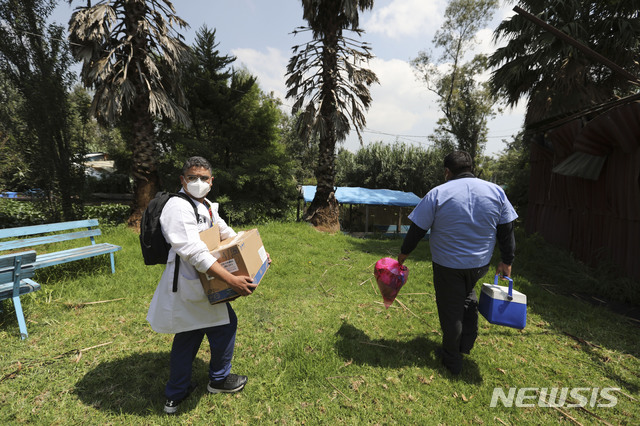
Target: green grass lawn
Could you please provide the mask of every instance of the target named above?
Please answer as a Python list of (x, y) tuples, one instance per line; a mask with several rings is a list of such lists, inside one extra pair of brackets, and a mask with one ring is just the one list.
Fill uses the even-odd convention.
[[(239, 318), (233, 372), (250, 376), (244, 392), (230, 395), (207, 394), (208, 345), (204, 341), (194, 366), (194, 376), (200, 387), (180, 407), (180, 414), (173, 418), (162, 413), (172, 335), (155, 334), (144, 319), (163, 266), (145, 267), (139, 250), (138, 235), (124, 227), (108, 229), (99, 240), (124, 246), (116, 255), (116, 275), (110, 274), (108, 256), (40, 270), (35, 277), (43, 289), (22, 298), (30, 338), (21, 342), (11, 302), (4, 302), (0, 320), (0, 423), (71, 424), (424, 424), (638, 424), (640, 417), (640, 340), (637, 327), (626, 318), (553, 290), (589, 277), (588, 270), (558, 250), (546, 247), (539, 239), (518, 236), (519, 247), (513, 271), (515, 287), (528, 296), (528, 323), (524, 331), (493, 325), (480, 317), (480, 337), (460, 376), (451, 376), (435, 356), (441, 337), (434, 296), (428, 242), (422, 242), (406, 263), (411, 273), (395, 304), (385, 310), (373, 276), (373, 264), (383, 256), (396, 257), (401, 239), (365, 239), (319, 233), (305, 223), (272, 223), (258, 227), (273, 263), (255, 294), (232, 302)], [(524, 390), (528, 407), (490, 407), (494, 388)], [(538, 393), (549, 392), (556, 387), (575, 391), (560, 408), (540, 406)], [(612, 402), (600, 393), (602, 388), (614, 388), (615, 407), (598, 407)], [(492, 281), (493, 268), (479, 284)], [(585, 407), (567, 407), (583, 398)]]

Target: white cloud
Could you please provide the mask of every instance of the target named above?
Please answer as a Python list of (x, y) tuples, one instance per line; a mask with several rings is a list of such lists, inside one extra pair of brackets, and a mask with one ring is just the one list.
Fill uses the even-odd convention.
[[(367, 125), (362, 139), (365, 145), (378, 141), (389, 143), (397, 141), (413, 144), (427, 144), (426, 136), (431, 134), (439, 115), (435, 101), (435, 95), (428, 91), (424, 85), (417, 80), (412, 68), (408, 62), (396, 59), (386, 60), (376, 58), (369, 65), (378, 77), (381, 83), (371, 86), (372, 102), (370, 109), (366, 114)], [(352, 131), (345, 144), (345, 148), (355, 152), (360, 146), (356, 133)]]
[[(432, 134), (437, 121), (441, 114), (438, 108), (436, 96), (425, 88), (424, 83), (418, 80), (409, 62), (398, 59), (388, 59), (374, 58), (369, 65), (381, 81), (370, 88), (373, 100), (370, 108), (366, 115), (366, 130), (362, 133), (364, 145), (378, 141), (390, 143), (397, 141), (429, 147), (427, 136)], [(269, 47), (262, 51), (245, 48), (232, 50), (232, 54), (238, 57), (237, 63), (242, 64), (251, 73), (257, 76), (261, 88), (266, 92), (272, 92), (284, 102), (284, 109), (289, 113), (292, 101), (285, 99), (286, 90), (285, 79), (286, 66), (289, 59), (285, 51)], [(489, 123), (489, 140), (486, 151), (488, 155), (504, 149), (503, 139), (511, 139), (510, 135), (517, 133), (520, 128), (524, 114), (524, 105), (518, 105), (515, 109), (506, 111)], [(356, 133), (353, 129), (343, 146), (353, 152), (357, 151), (361, 146)]]
[(258, 77), (258, 82), (262, 90), (268, 93), (273, 92), (275, 96), (283, 100), (285, 99), (286, 91), (285, 78), (286, 68), (289, 58), (282, 50), (270, 47), (266, 47), (266, 52), (248, 48), (242, 48), (234, 49), (230, 52), (237, 57), (237, 63), (244, 65), (251, 74)]
[(491, 55), (495, 51), (497, 46), (493, 41), (493, 29), (489, 28), (485, 28), (478, 31), (475, 36), (477, 44), (475, 47), (474, 52), (476, 54), (481, 54)]
[(443, 13), (447, 2), (444, 0), (429, 1), (421, 0), (393, 0), (387, 5), (380, 8), (374, 8), (371, 17), (362, 25), (367, 33), (379, 33), (394, 39), (399, 39), (406, 36), (412, 37), (428, 35), (431, 37), (435, 31), (440, 26), (443, 19)]

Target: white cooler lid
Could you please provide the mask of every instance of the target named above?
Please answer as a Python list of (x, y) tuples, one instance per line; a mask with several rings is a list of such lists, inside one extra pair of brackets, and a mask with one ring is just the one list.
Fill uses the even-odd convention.
[[(494, 299), (508, 301), (508, 286), (502, 286), (491, 284), (484, 283), (482, 287), (482, 292), (486, 293), (489, 296)], [(525, 294), (519, 292), (514, 289), (512, 292), (513, 297), (512, 302), (526, 304), (527, 299)]]

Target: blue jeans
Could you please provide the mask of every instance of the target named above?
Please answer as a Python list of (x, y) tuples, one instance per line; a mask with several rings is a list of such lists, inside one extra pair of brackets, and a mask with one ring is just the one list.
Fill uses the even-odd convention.
[(230, 324), (178, 333), (174, 337), (170, 359), (170, 377), (165, 389), (166, 398), (170, 400), (181, 400), (186, 396), (191, 382), (193, 363), (205, 334), (209, 341), (211, 356), (209, 367), (209, 379), (213, 381), (224, 380), (230, 373), (237, 327), (237, 317), (230, 304), (227, 302)]

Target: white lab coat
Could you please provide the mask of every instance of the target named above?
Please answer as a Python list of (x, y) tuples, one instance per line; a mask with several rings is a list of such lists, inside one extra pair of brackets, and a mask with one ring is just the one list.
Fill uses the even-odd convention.
[[(200, 217), (198, 222), (194, 215), (193, 208), (187, 201), (179, 197), (172, 197), (166, 204), (160, 217), (160, 221), (164, 237), (171, 245), (166, 266), (150, 304), (147, 319), (154, 331), (173, 334), (181, 332), (228, 324), (230, 322), (227, 308), (225, 303), (210, 305), (199, 278), (198, 272), (206, 272), (216, 260), (209, 252), (207, 246), (199, 237), (199, 233), (211, 227), (212, 221), (207, 206), (192, 199), (197, 206)], [(235, 231), (218, 216), (218, 203), (210, 203), (213, 216), (213, 223), (219, 224), (221, 240), (236, 236)], [(177, 292), (172, 292), (175, 261), (176, 257), (180, 263)]]

